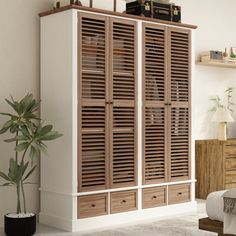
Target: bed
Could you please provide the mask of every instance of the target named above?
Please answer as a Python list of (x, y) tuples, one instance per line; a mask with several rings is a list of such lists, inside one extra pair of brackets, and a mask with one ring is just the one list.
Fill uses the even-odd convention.
[[(228, 190), (224, 190), (226, 191), (220, 191), (214, 192), (208, 195), (206, 202), (206, 209), (208, 217), (209, 218), (205, 218), (199, 219), (199, 229), (207, 231), (214, 232), (218, 234), (218, 236), (236, 236), (236, 231), (235, 234), (224, 234), (224, 224), (223, 222), (227, 221), (227, 229), (232, 227), (232, 223), (235, 225), (236, 216), (233, 216), (234, 218), (232, 219), (232, 215), (230, 215), (230, 219), (229, 221), (228, 214), (224, 214), (224, 201), (223, 196), (227, 195)], [(230, 229), (230, 232), (232, 232), (232, 229)], [(229, 223), (230, 220), (230, 224)]]

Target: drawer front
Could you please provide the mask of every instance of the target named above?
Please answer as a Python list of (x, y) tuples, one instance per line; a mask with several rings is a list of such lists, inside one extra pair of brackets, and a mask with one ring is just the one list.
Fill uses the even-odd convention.
[(168, 196), (169, 202), (167, 203), (172, 204), (181, 203), (190, 201), (190, 188), (191, 190), (190, 184), (184, 184), (182, 185), (177, 185), (169, 186), (168, 191)]
[(230, 157), (232, 158), (227, 158), (225, 161), (225, 166), (226, 170), (229, 170), (236, 169), (236, 157)]
[(225, 145), (224, 148), (224, 154), (226, 158), (229, 157), (235, 157), (236, 159), (236, 143), (233, 145)]
[(236, 180), (235, 182), (227, 183), (225, 185), (225, 189), (229, 189), (236, 188)]
[(127, 191), (111, 193), (111, 213), (115, 213), (124, 212), (130, 211), (137, 210), (137, 203), (138, 205), (137, 196), (137, 192), (136, 190), (134, 191)]
[(78, 218), (84, 218), (97, 216), (104, 215), (108, 213), (107, 208), (107, 194), (97, 194), (99, 195), (94, 195), (84, 196), (78, 197)]
[(148, 208), (156, 207), (165, 205), (167, 204), (166, 195), (166, 187), (159, 187), (155, 188), (146, 188), (142, 190), (143, 203), (142, 207), (143, 209)]
[(236, 178), (236, 170), (229, 170), (225, 172), (225, 183), (230, 183), (235, 182)]

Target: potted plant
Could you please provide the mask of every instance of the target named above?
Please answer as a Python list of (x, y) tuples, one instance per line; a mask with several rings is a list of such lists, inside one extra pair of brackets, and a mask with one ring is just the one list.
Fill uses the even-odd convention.
[(14, 100), (14, 98), (6, 99), (5, 100), (14, 111), (11, 113), (0, 113), (2, 115), (8, 117), (8, 119), (2, 127), (0, 131), (0, 135), (9, 132), (13, 136), (5, 140), (5, 142), (14, 144), (14, 158), (10, 158), (8, 173), (0, 172), (0, 178), (5, 182), (2, 182), (1, 186), (11, 186), (15, 187), (16, 193), (16, 212), (4, 215), (5, 225), (5, 233), (9, 236), (29, 236), (34, 234), (36, 230), (36, 215), (32, 213), (28, 213), (27, 209), (25, 191), (24, 186), (31, 183), (29, 180), (31, 176), (37, 167), (34, 163), (35, 158), (39, 157), (41, 151), (46, 153), (47, 149), (45, 142), (53, 140), (61, 136), (57, 131), (53, 131), (53, 125), (44, 125), (38, 115), (38, 113), (40, 106), (40, 102), (38, 102), (34, 99), (32, 94), (29, 94), (19, 101)]

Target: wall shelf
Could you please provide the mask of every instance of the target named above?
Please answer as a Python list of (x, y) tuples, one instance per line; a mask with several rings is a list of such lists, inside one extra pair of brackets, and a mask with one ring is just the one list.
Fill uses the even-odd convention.
[(236, 62), (203, 62), (197, 61), (196, 64), (199, 65), (205, 66), (216, 67), (228, 68), (232, 68), (236, 69)]

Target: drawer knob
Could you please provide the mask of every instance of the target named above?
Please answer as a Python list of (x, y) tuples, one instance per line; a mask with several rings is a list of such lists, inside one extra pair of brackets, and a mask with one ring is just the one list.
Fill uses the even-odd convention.
[(155, 199), (157, 199), (157, 196), (154, 195), (152, 198)]
[(126, 200), (122, 200), (121, 203), (122, 204), (126, 203)]
[(179, 191), (178, 196), (181, 196), (182, 194), (182, 192), (180, 192)]
[(91, 204), (91, 206), (93, 209), (96, 205), (95, 204)]

